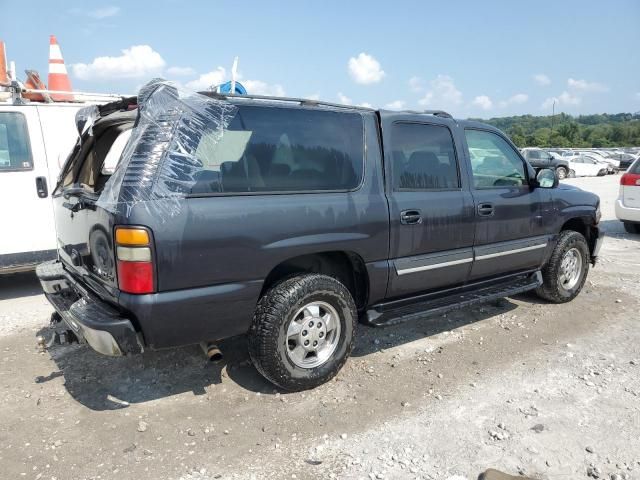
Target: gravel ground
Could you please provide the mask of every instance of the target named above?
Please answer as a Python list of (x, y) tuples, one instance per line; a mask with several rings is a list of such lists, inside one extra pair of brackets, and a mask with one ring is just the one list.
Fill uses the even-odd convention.
[(640, 290), (640, 237), (626, 234), (612, 212), (620, 176), (567, 180), (602, 196), (603, 227), (608, 233), (599, 264), (591, 271), (584, 292), (570, 304), (550, 305), (525, 295), (435, 318), (379, 329), (361, 326), (353, 357), (334, 381), (312, 391), (291, 394), (277, 391), (258, 375), (246, 357), (244, 339), (234, 339), (221, 345), (225, 358), (219, 365), (206, 363), (199, 348), (193, 347), (116, 359), (99, 356), (85, 346), (55, 347), (44, 353), (36, 349), (35, 338), (47, 322), (50, 310), (31, 274), (0, 277), (0, 399), (0, 473), (1, 478), (62, 479), (163, 479), (268, 478), (421, 479), (472, 480), (489, 467), (542, 479), (640, 479)]

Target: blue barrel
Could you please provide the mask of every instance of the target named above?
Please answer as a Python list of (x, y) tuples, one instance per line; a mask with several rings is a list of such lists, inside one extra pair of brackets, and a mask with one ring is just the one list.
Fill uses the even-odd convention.
[[(221, 93), (227, 94), (231, 93), (231, 86), (232, 82), (229, 81), (219, 85), (218, 90)], [(235, 84), (235, 90), (234, 94), (241, 95), (246, 95), (247, 92), (244, 86), (240, 82), (236, 81)]]

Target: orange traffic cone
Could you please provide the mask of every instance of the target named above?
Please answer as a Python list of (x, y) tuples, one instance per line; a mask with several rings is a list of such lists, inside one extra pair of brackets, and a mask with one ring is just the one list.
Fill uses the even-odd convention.
[(0, 86), (9, 86), (10, 82), (7, 71), (5, 45), (3, 41), (0, 41)]
[[(72, 89), (70, 79), (69, 79), (60, 48), (54, 35), (50, 35), (50, 41), (49, 64), (48, 87), (50, 91), (59, 91), (70, 92)], [(50, 94), (51, 98), (55, 101), (73, 101), (75, 97), (71, 94)]]
[[(46, 90), (47, 88), (40, 78), (38, 72), (33, 70), (25, 70), (27, 77), (24, 83), (25, 89), (36, 90)], [(45, 94), (45, 95), (38, 93), (28, 93), (23, 93), (22, 97), (32, 101), (36, 101), (41, 102), (46, 101), (51, 102), (50, 96)]]

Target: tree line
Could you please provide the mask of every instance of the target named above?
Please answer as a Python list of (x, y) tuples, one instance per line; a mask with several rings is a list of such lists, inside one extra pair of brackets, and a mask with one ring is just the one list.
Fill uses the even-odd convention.
[(507, 133), (515, 144), (519, 147), (547, 147), (588, 148), (640, 146), (640, 112), (635, 113), (601, 114), (573, 116), (563, 113), (552, 116), (535, 116), (529, 115), (494, 118), (479, 121), (493, 125)]

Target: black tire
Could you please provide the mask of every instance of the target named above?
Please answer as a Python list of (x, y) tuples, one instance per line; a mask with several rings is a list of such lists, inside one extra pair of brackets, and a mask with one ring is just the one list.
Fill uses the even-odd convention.
[[(358, 317), (354, 301), (348, 289), (336, 279), (325, 275), (315, 274), (306, 274), (286, 279), (269, 289), (259, 300), (251, 327), (249, 331), (248, 346), (249, 354), (256, 369), (271, 382), (285, 390), (294, 391), (306, 390), (320, 385), (332, 379), (342, 367), (351, 353), (355, 329)], [(287, 331), (297, 311), (313, 301), (328, 303), (337, 312), (340, 324), (340, 331), (335, 349), (325, 362), (315, 368), (304, 368), (297, 365), (289, 357)]]
[(563, 179), (567, 178), (568, 172), (566, 168), (564, 167), (560, 167), (556, 168), (556, 174), (559, 180), (563, 180)]
[(572, 168), (571, 170), (570, 168), (568, 176), (570, 178), (575, 178), (576, 176), (575, 172)]
[[(587, 277), (590, 261), (589, 247), (583, 235), (578, 232), (570, 230), (566, 230), (561, 232), (557, 243), (550, 258), (542, 270), (543, 284), (536, 289), (536, 294), (540, 297), (548, 301), (555, 303), (564, 303), (573, 300), (580, 292), (583, 287)], [(570, 288), (566, 288), (560, 284), (561, 268), (562, 262), (566, 254), (574, 248), (580, 252), (581, 269), (577, 283)]]
[(624, 227), (625, 231), (631, 234), (640, 234), (640, 224), (636, 223), (627, 222), (623, 222)]

